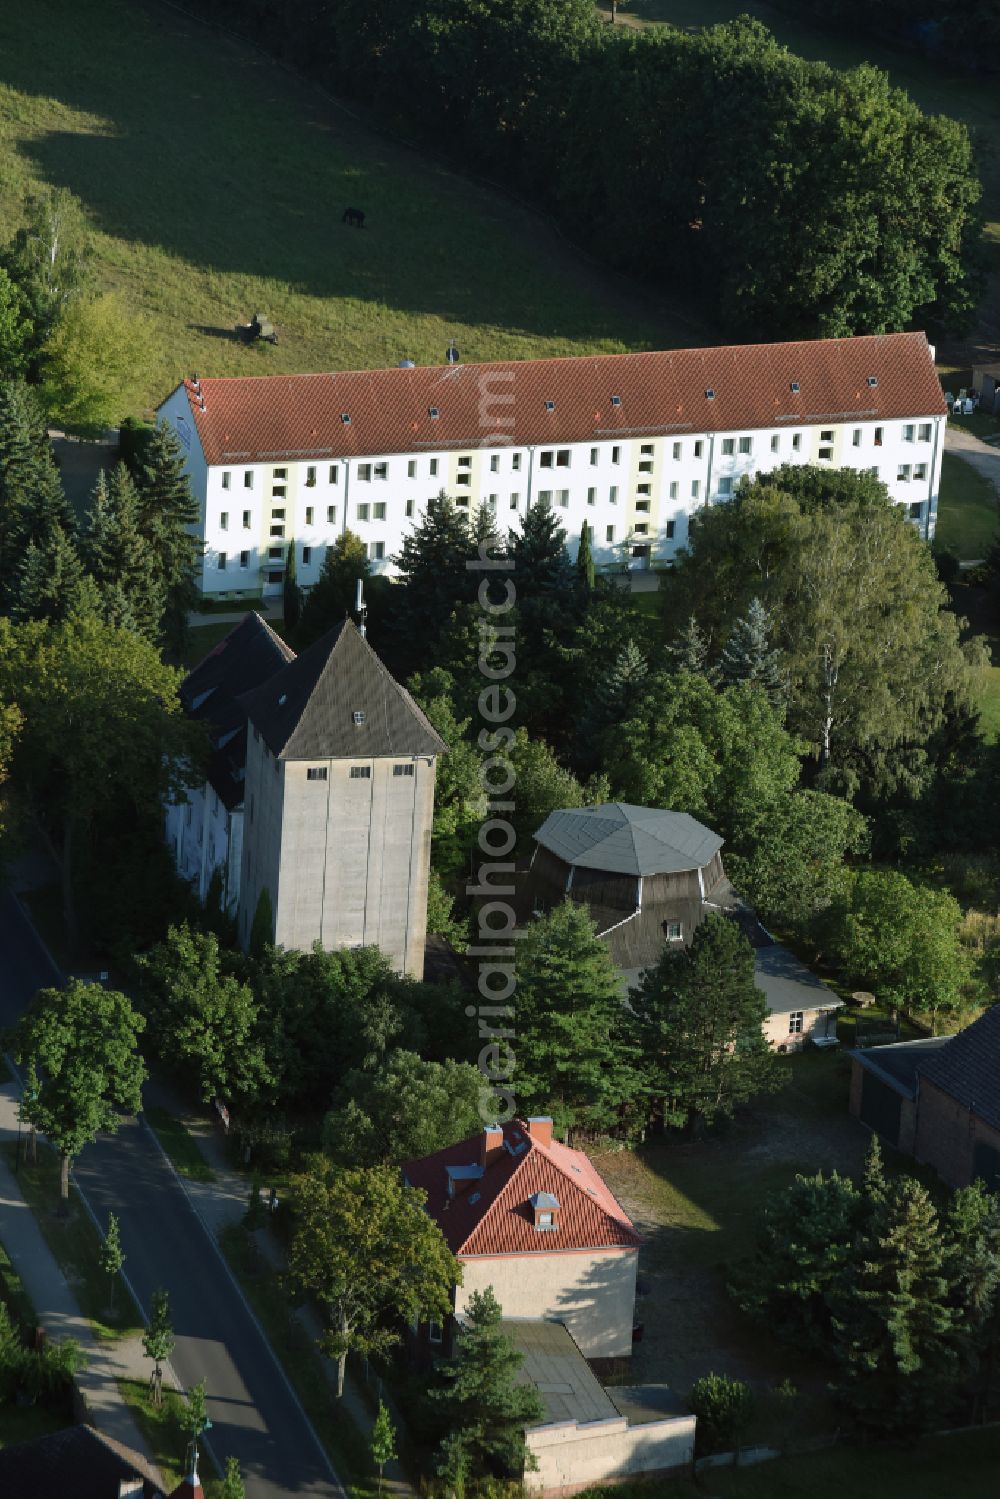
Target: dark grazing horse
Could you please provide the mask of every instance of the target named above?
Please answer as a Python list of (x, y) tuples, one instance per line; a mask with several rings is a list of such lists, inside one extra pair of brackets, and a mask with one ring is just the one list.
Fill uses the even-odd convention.
[(353, 207), (346, 207), (342, 216), (342, 223), (360, 228), (364, 228), (365, 216), (364, 211)]

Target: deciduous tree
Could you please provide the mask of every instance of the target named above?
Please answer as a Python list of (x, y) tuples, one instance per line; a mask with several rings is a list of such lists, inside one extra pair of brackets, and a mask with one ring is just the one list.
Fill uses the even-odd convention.
[(116, 1133), (122, 1113), (138, 1112), (146, 1071), (137, 1045), (145, 1023), (124, 994), (72, 978), (64, 989), (41, 989), (17, 1026), (15, 1044), (19, 1060), (24, 1064), (28, 1081), (21, 1106), (22, 1117), (48, 1138), (61, 1157), (61, 1199), (68, 1203), (70, 1166), (78, 1153), (100, 1133)]
[(175, 1339), (170, 1312), (168, 1292), (158, 1287), (152, 1295), (151, 1318), (142, 1338), (145, 1355), (155, 1363), (149, 1382), (150, 1394), (154, 1404), (158, 1409), (162, 1402), (162, 1364), (168, 1360), (175, 1344)]
[(424, 1061), (414, 1052), (398, 1049), (390, 1053), (373, 1073), (354, 1069), (345, 1076), (334, 1096), (334, 1106), (323, 1122), (323, 1142), (328, 1155), (341, 1165), (399, 1164), (408, 1159), (420, 1158), (478, 1133), (480, 1125), (479, 1103), (483, 1078), (471, 1064), (449, 1060), (443, 1063)]

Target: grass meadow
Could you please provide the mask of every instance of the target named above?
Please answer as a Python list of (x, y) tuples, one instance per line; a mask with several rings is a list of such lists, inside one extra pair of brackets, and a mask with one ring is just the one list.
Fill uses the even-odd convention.
[[(120, 294), (128, 313), (144, 325), (149, 367), (138, 373), (132, 403), (135, 414), (158, 402), (184, 374), (259, 374), (386, 365), (405, 358), (440, 363), (453, 336), (464, 361), (571, 354), (704, 342), (713, 331), (587, 261), (537, 215), (374, 132), (321, 93), (249, 47), (152, 0), (34, 0), (30, 6), (0, 6), (0, 220), (7, 235), (18, 226), (25, 194), (44, 184), (69, 188), (81, 201), (93, 230), (98, 283)], [(279, 346), (244, 347), (231, 332), (258, 309), (269, 314), (281, 332)], [(363, 206), (368, 222), (361, 232), (339, 222), (345, 204)]]

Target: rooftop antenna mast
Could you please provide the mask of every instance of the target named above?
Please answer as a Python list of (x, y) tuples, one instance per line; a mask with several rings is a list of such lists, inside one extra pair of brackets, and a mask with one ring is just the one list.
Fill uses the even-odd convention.
[(366, 623), (367, 607), (364, 600), (363, 579), (359, 578), (357, 581), (355, 610), (359, 618), (359, 632), (362, 638), (366, 638)]

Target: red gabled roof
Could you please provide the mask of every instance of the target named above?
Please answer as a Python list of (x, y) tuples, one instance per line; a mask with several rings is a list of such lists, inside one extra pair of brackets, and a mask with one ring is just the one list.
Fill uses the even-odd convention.
[(843, 420), (876, 421), (945, 414), (945, 404), (924, 333), (909, 332), (848, 338), (613, 355), (297, 375), (212, 378), (185, 382), (193, 418), (208, 464), (323, 459), (487, 446), (584, 442), (608, 437), (729, 431)]
[[(504, 1146), (478, 1180), (460, 1182), (456, 1197), (448, 1201), (447, 1168), (480, 1163), (481, 1135), (426, 1157), (405, 1163), (403, 1170), (407, 1183), (427, 1193), (427, 1210), (437, 1221), (452, 1252), (461, 1258), (485, 1255), (562, 1252), (593, 1248), (635, 1250), (641, 1241), (633, 1225), (586, 1155), (557, 1141), (545, 1146), (530, 1138), (527, 1125), (518, 1120), (503, 1126)], [(552, 1194), (559, 1202), (558, 1227), (552, 1232), (536, 1230), (530, 1198), (539, 1191)]]

